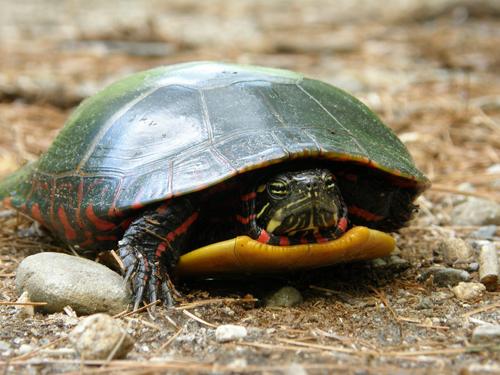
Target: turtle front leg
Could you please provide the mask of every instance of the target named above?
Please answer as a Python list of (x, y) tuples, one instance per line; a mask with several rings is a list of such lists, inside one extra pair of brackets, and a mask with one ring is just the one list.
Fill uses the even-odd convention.
[(168, 275), (177, 263), (180, 256), (185, 250), (186, 243), (193, 229), (199, 213), (193, 206), (190, 200), (186, 198), (179, 198), (168, 201), (153, 209), (145, 211), (135, 220), (130, 225), (119, 244), (118, 253), (125, 266), (125, 280), (131, 280), (134, 302), (134, 309), (138, 308), (141, 301), (150, 302), (156, 301), (158, 297), (168, 306), (172, 306), (174, 302), (172, 294), (173, 286)]

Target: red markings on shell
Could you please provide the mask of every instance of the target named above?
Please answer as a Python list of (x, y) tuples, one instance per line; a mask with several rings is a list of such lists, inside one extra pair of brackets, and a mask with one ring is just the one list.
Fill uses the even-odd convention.
[(66, 212), (62, 206), (60, 206), (57, 211), (57, 215), (61, 224), (62, 224), (64, 230), (64, 234), (67, 240), (71, 241), (76, 239), (77, 235), (75, 230), (74, 229), (71, 225)]
[(41, 212), (40, 207), (38, 203), (36, 203), (32, 205), (31, 210), (31, 216), (37, 221), (43, 225), (44, 225), (45, 222)]
[(101, 219), (95, 215), (95, 214), (92, 203), (84, 210), (89, 221), (100, 231), (108, 231), (113, 229), (117, 226), (114, 223)]
[(348, 211), (350, 215), (358, 216), (359, 217), (367, 221), (379, 221), (385, 218), (383, 217), (385, 216), (378, 215), (366, 210), (359, 207), (353, 205), (348, 207)]

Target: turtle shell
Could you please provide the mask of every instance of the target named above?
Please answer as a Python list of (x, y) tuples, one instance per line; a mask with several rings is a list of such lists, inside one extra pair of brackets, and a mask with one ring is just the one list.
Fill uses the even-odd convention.
[(428, 180), (415, 166), (405, 146), (364, 104), (340, 89), (290, 71), (250, 66), (208, 62), (197, 62), (158, 68), (138, 73), (115, 83), (82, 103), (72, 115), (48, 151), (36, 161), (27, 165), (0, 184), (0, 198), (5, 198), (10, 205), (25, 212), (59, 235), (66, 242), (84, 247), (102, 247), (106, 243), (118, 240), (130, 221), (133, 212), (143, 206), (215, 185), (241, 173), (300, 158), (318, 158), (344, 162), (349, 161), (382, 171), (417, 192), (428, 186)]

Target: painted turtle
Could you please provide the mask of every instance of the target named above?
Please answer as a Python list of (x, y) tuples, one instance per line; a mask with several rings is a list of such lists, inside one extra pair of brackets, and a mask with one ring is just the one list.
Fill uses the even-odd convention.
[(70, 118), (48, 151), (36, 161), (25, 166), (0, 184), (0, 197), (9, 205), (32, 217), (82, 254), (116, 247), (124, 265), (126, 279), (131, 279), (136, 304), (161, 297), (168, 305), (173, 302), (169, 274), (269, 271), (317, 267), (354, 259), (366, 259), (388, 254), (394, 247), (394, 240), (384, 232), (398, 229), (409, 219), (415, 208), (412, 202), (430, 183), (415, 166), (405, 146), (365, 105), (340, 89), (289, 71), (211, 62), (196, 62), (153, 69), (138, 73), (115, 83), (82, 103)]

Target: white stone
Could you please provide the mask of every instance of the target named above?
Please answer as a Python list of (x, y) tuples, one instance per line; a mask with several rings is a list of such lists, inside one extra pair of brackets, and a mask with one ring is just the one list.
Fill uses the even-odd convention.
[(21, 344), (18, 350), (19, 354), (21, 354), (22, 355), (30, 352), (33, 351), (33, 347), (31, 345), (27, 344)]
[(476, 327), (473, 331), (472, 336), (471, 342), (475, 344), (483, 344), (500, 343), (500, 325), (484, 325)]
[(245, 327), (237, 325), (229, 324), (225, 325), (218, 326), (215, 332), (216, 342), (226, 342), (236, 340), (243, 338), (247, 336), (247, 330)]
[(284, 370), (284, 374), (287, 375), (306, 375), (308, 374), (306, 370), (305, 370), (303, 366), (297, 363), (292, 363), (285, 369)]

